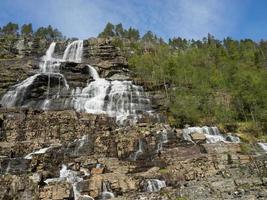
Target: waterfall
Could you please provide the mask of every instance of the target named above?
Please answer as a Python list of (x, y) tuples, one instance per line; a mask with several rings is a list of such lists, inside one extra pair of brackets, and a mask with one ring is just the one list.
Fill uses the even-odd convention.
[[(142, 87), (134, 85), (131, 81), (112, 81), (101, 78), (95, 68), (87, 64), (91, 77), (95, 80), (89, 83), (83, 89), (78, 87), (68, 92), (64, 89), (69, 89), (69, 86), (65, 77), (60, 71), (60, 66), (62, 62), (67, 62), (69, 61), (78, 63), (82, 61), (83, 47), (83, 40), (77, 40), (69, 44), (66, 48), (62, 59), (56, 58), (54, 54), (56, 43), (52, 42), (39, 63), (39, 73), (30, 77), (22, 82), (12, 87), (2, 98), (1, 102), (4, 107), (23, 106), (35, 106), (46, 111), (55, 108), (72, 108), (79, 112), (85, 112), (95, 114), (106, 114), (111, 117), (115, 117), (118, 124), (134, 123), (141, 117), (143, 113), (151, 113), (150, 100), (144, 92)], [(33, 83), (38, 76), (40, 81), (42, 81), (47, 77), (47, 88), (46, 93), (41, 94), (40, 102), (33, 102), (31, 98), (24, 102), (26, 94), (30, 92), (34, 87)], [(70, 98), (67, 98), (61, 94), (67, 95), (71, 94)], [(63, 101), (55, 100), (62, 97)], [(38, 80), (36, 86), (40, 88)]]
[(32, 159), (32, 156), (35, 155), (42, 154), (46, 153), (50, 148), (51, 150), (51, 147), (45, 147), (47, 148), (43, 148), (35, 151), (29, 154), (24, 157), (26, 159)]
[(115, 196), (111, 191), (109, 184), (104, 181), (102, 183), (102, 189), (101, 200), (105, 200), (115, 198)]
[(168, 137), (166, 129), (164, 129), (160, 134), (159, 143), (158, 141), (156, 152), (158, 153), (163, 150), (163, 144), (169, 143), (168, 142)]
[(217, 127), (209, 127), (205, 126), (203, 127), (190, 127), (183, 129), (183, 136), (185, 140), (193, 142), (191, 138), (191, 134), (196, 133), (201, 133), (205, 135), (207, 144), (208, 143), (215, 143), (219, 142), (230, 143), (228, 142), (235, 143), (240, 143), (240, 139), (236, 136), (231, 135), (225, 136), (222, 135)]
[(10, 90), (2, 97), (1, 102), (2, 106), (8, 108), (12, 107), (17, 106), (22, 102), (26, 94), (28, 88), (32, 85), (35, 80), (39, 75), (40, 74), (36, 74), (26, 79), (20, 83), (19, 83), (12, 87), (13, 89)]
[(68, 170), (66, 165), (63, 164), (61, 169), (60, 172), (60, 177), (58, 178), (54, 178), (46, 179), (44, 182), (47, 184), (58, 182), (64, 182), (64, 181), (72, 184), (73, 188), (74, 195), (74, 199), (77, 200), (82, 199), (93, 200), (93, 198), (88, 195), (84, 195), (80, 194), (79, 190), (77, 188), (77, 184), (82, 181), (83, 181), (83, 179), (79, 177), (77, 172), (70, 170)]
[(43, 56), (39, 65), (41, 73), (49, 73), (58, 72), (59, 70), (59, 66), (60, 64), (59, 59), (52, 58), (55, 50), (56, 42), (52, 42), (46, 52), (45, 56)]
[(258, 143), (258, 144), (265, 153), (267, 154), (267, 143)]
[(135, 161), (136, 161), (141, 154), (143, 154), (143, 142), (140, 138), (138, 141), (138, 147), (137, 151), (133, 153), (130, 157), (130, 160)]
[(163, 181), (156, 179), (150, 179), (149, 181), (148, 179), (146, 183), (147, 185), (145, 189), (146, 192), (157, 192), (161, 190), (162, 188), (166, 187), (166, 185), (165, 181)]
[(82, 61), (83, 47), (83, 40), (76, 40), (69, 44), (64, 52), (63, 59), (65, 61), (67, 61), (79, 63)]
[(142, 87), (137, 86), (133, 85), (131, 81), (109, 81), (105, 79), (99, 77), (98, 73), (93, 67), (89, 65), (90, 74), (92, 75), (95, 80), (87, 85), (82, 91), (82, 92), (73, 98), (72, 103), (75, 109), (80, 112), (86, 112), (96, 114), (107, 114), (112, 117), (116, 117), (117, 122), (123, 124), (126, 119), (129, 118), (134, 122), (136, 121), (140, 112), (146, 112), (151, 110), (150, 105), (150, 101), (143, 91)]
[(90, 74), (93, 78), (94, 80), (98, 80), (99, 79), (99, 75), (95, 68), (94, 69), (91, 65), (87, 65), (89, 69), (90, 73)]

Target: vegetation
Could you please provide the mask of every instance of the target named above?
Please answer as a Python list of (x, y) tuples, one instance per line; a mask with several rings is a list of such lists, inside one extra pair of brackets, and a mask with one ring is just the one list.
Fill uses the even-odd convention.
[(228, 125), (246, 123), (253, 124), (251, 132), (260, 135), (267, 132), (267, 68), (267, 41), (255, 42), (249, 39), (246, 39), (238, 41), (228, 37), (222, 41), (215, 39), (211, 34), (201, 40), (191, 40), (183, 39), (179, 37), (171, 39), (166, 43), (150, 31), (141, 38), (125, 42), (125, 38), (115, 33), (111, 35), (106, 30), (98, 36), (113, 36), (116, 43), (120, 44), (122, 50), (127, 50), (131, 52), (124, 54), (128, 57), (131, 68), (136, 72), (138, 77), (144, 82), (146, 87), (156, 87), (161, 88), (166, 99), (170, 122), (177, 126), (183, 126), (186, 124), (196, 125), (207, 124), (217, 124), (219, 123)]
[[(9, 22), (9, 23), (0, 28), (0, 34), (1, 38), (8, 39), (8, 40), (13, 39), (20, 36), (34, 36), (39, 38), (43, 38), (49, 40), (58, 40), (63, 39), (63, 35), (62, 34), (59, 30), (55, 28), (55, 29), (50, 25), (47, 27), (41, 27), (34, 31), (31, 23), (27, 24), (23, 24), (20, 29), (19, 24)], [(20, 35), (19, 33), (20, 30)]]
[[(143, 82), (145, 87), (161, 89), (165, 99), (169, 122), (174, 125), (181, 127), (186, 124), (195, 125), (204, 125), (221, 124), (231, 128), (236, 127), (241, 124), (248, 128), (242, 129), (254, 133), (255, 137), (266, 138), (263, 133), (267, 133), (267, 41), (256, 42), (249, 39), (237, 40), (228, 37), (221, 41), (210, 34), (201, 40), (190, 40), (177, 37), (170, 39), (166, 42), (151, 31), (147, 32), (142, 36), (138, 30), (131, 27), (126, 29), (120, 24), (114, 25), (109, 22), (99, 36), (105, 38), (112, 37), (114, 44), (120, 48), (129, 61), (131, 69), (135, 71), (138, 78)], [(31, 24), (24, 24), (20, 29), (19, 25), (11, 22), (0, 28), (0, 39), (8, 41), (8, 46), (12, 46), (18, 36), (25, 36), (55, 40), (62, 39), (63, 37), (61, 32), (49, 25), (48, 27), (41, 27), (34, 31)]]

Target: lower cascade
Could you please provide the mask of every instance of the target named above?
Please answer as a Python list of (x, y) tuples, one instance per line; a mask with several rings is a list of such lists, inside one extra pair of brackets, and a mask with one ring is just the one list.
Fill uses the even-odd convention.
[(202, 127), (190, 127), (183, 129), (183, 135), (184, 139), (188, 141), (193, 142), (192, 138), (191, 137), (192, 134), (197, 133), (204, 134), (207, 143), (215, 143), (219, 142), (230, 143), (240, 143), (240, 138), (231, 134), (229, 134), (226, 136), (222, 135), (217, 127), (211, 127), (206, 126)]
[(156, 179), (151, 179), (146, 181), (146, 186), (145, 191), (148, 192), (157, 192), (161, 190), (162, 188), (166, 187), (166, 185), (165, 181), (160, 180)]
[(265, 153), (267, 154), (267, 143), (260, 143), (262, 142), (258, 143), (258, 144)]
[(62, 165), (62, 167), (60, 171), (60, 177), (58, 178), (53, 178), (45, 180), (44, 182), (49, 185), (51, 183), (62, 182), (66, 181), (65, 182), (71, 183), (73, 188), (74, 198), (75, 200), (84, 199), (89, 200), (93, 200), (93, 198), (88, 195), (84, 195), (80, 194), (79, 190), (77, 188), (77, 184), (83, 180), (83, 178), (79, 177), (77, 173), (77, 172), (67, 169), (67, 167), (66, 165)]
[(106, 200), (114, 198), (115, 196), (111, 191), (111, 190), (108, 183), (104, 181), (103, 181), (102, 185), (102, 189), (101, 200)]
[(140, 138), (138, 141), (138, 147), (137, 151), (136, 151), (131, 155), (130, 156), (130, 160), (135, 161), (139, 158), (140, 155), (142, 155), (144, 150), (142, 149), (144, 149), (144, 145), (142, 140)]
[[(78, 63), (82, 62), (83, 46), (83, 40), (78, 40), (69, 44), (65, 51), (62, 59), (56, 58), (54, 56), (56, 45), (55, 41), (51, 43), (46, 53), (42, 58), (39, 64), (39, 73), (38, 73), (15, 85), (2, 97), (1, 102), (2, 106), (7, 108), (14, 107), (31, 107), (44, 110), (57, 110), (74, 109), (78, 112), (85, 112), (95, 114), (106, 114), (111, 117), (115, 117), (118, 124), (123, 124), (127, 120), (131, 123), (135, 123), (142, 115), (144, 113), (151, 114), (150, 100), (141, 86), (137, 86), (132, 83), (132, 81), (123, 81), (115, 80), (111, 81), (100, 77), (95, 68), (89, 65), (85, 65), (89, 70), (88, 79), (92, 76), (94, 80), (88, 83), (86, 87), (82, 88), (80, 87), (70, 88), (66, 78), (60, 71), (61, 67), (61, 63), (71, 62)], [(40, 92), (32, 94), (32, 91), (42, 91)], [(45, 87), (46, 87), (46, 92), (42, 92)], [(34, 96), (40, 96), (37, 98)]]

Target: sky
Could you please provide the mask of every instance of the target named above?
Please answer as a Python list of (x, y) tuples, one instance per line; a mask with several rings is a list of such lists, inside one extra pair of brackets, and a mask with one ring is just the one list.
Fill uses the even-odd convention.
[(166, 40), (178, 36), (189, 39), (200, 39), (206, 36), (209, 32), (217, 38), (222, 39), (229, 36), (235, 39), (241, 39), (250, 38), (257, 41), (261, 39), (267, 39), (267, 0), (0, 0), (0, 27), (10, 22), (14, 22), (21, 25), (25, 23), (32, 23), (34, 28), (51, 25), (59, 30), (68, 37), (76, 37), (81, 39), (85, 39), (91, 37), (96, 37), (103, 29), (108, 22), (115, 24), (122, 23), (124, 27), (128, 28), (131, 26), (138, 29), (143, 34), (150, 30)]

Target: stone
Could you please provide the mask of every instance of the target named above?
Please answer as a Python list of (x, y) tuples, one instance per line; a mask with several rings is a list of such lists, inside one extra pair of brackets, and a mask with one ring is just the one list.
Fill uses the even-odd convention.
[(91, 174), (95, 175), (93, 174), (103, 174), (104, 170), (104, 168), (92, 168), (91, 173)]
[(201, 133), (193, 133), (192, 132), (191, 137), (194, 142), (201, 143), (205, 142), (206, 139), (205, 134)]
[(116, 80), (124, 81), (131, 80), (130, 77), (122, 74), (115, 74), (110, 77), (108, 78), (113, 81)]

